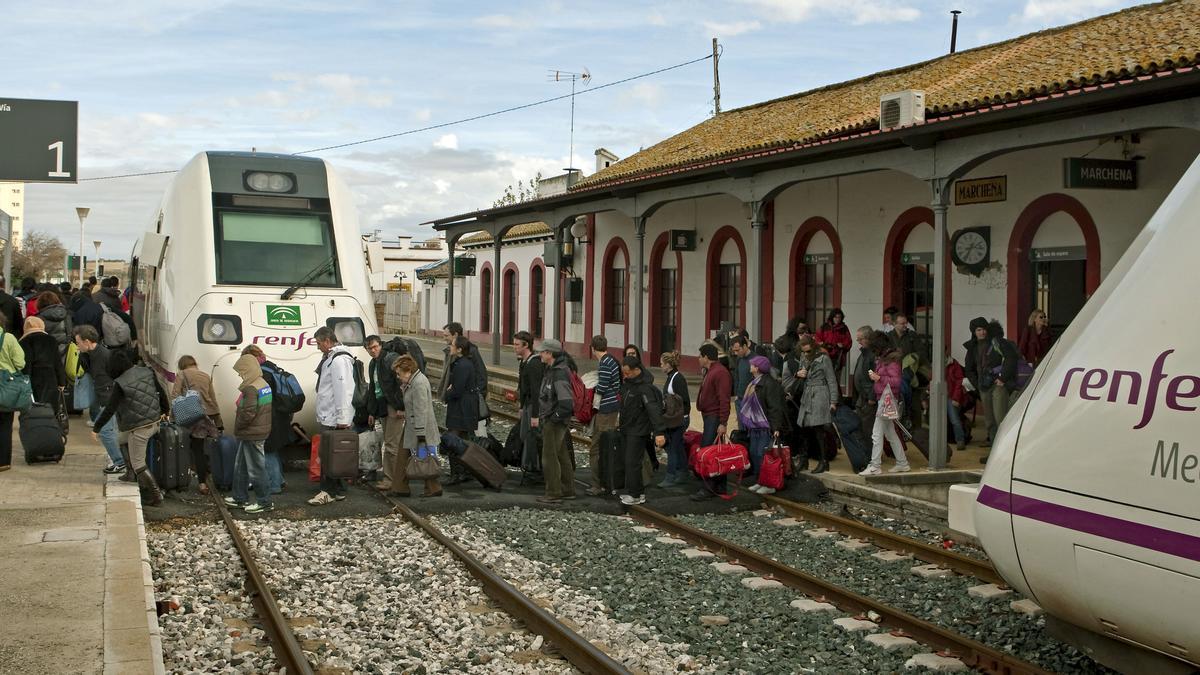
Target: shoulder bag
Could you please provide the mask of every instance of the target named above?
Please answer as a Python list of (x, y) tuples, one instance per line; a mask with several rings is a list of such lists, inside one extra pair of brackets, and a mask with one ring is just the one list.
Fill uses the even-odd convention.
[(436, 448), (425, 444), (422, 444), (411, 450), (411, 455), (406, 474), (410, 479), (430, 479), (440, 477), (441, 469), (439, 462)]
[[(0, 411), (25, 411), (30, 409), (33, 403), (33, 398), (30, 378), (26, 373), (0, 370)], [(7, 333), (0, 328), (0, 350), (8, 337)]]
[(199, 393), (192, 389), (185, 376), (181, 374), (182, 382), (184, 387), (183, 392), (171, 401), (171, 414), (177, 424), (186, 428), (190, 428), (206, 416), (204, 410), (202, 401)]

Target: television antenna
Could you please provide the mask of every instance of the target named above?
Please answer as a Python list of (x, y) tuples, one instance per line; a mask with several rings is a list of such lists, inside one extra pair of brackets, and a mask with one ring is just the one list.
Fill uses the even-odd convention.
[[(573, 142), (575, 107), (575, 98), (577, 83), (582, 83), (584, 87), (590, 84), (591, 77), (589, 69), (585, 68), (580, 72), (573, 72), (553, 69), (549, 71), (549, 81), (558, 82), (570, 81), (571, 85), (570, 141), (569, 145), (568, 164), (573, 164)], [(570, 166), (564, 169), (567, 173), (567, 187), (570, 188), (572, 177), (576, 169)]]

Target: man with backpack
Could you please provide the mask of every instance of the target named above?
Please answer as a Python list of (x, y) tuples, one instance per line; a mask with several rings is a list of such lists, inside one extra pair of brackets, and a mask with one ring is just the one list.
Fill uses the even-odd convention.
[[(80, 353), (80, 363), (91, 378), (94, 389), (93, 403), (89, 408), (90, 417), (93, 422), (98, 418), (106, 405), (113, 390), (114, 380), (108, 372), (109, 350), (103, 345), (97, 332), (92, 326), (84, 324), (74, 327), (74, 341)], [(120, 451), (116, 418), (111, 418), (98, 430), (98, 435), (110, 459), (110, 464), (103, 470), (107, 474), (124, 474), (129, 481), (134, 480), (132, 468), (128, 467)]]
[(522, 483), (531, 482), (542, 475), (541, 448), (541, 432), (533, 420), (540, 416), (539, 397), (542, 383), (546, 368), (539, 355), (533, 351), (533, 336), (526, 331), (520, 331), (514, 336), (513, 343), (514, 350), (519, 362), (517, 400), (520, 414), (518, 430), (522, 449), (520, 462), (523, 473)]
[(625, 356), (621, 369), (624, 380), (621, 388), (619, 422), (624, 463), (624, 494), (620, 498), (625, 506), (645, 503), (645, 488), (642, 468), (646, 453), (646, 439), (653, 436), (655, 447), (664, 447), (666, 442), (664, 421), (662, 416), (663, 404), (661, 392), (653, 385), (653, 378), (636, 356)]
[[(322, 326), (313, 334), (318, 349), (323, 355), (317, 369), (316, 414), (317, 421), (323, 431), (350, 429), (353, 420), (356, 380), (354, 372), (355, 357), (347, 348), (339, 343), (333, 330), (327, 326)], [(319, 493), (307, 502), (312, 505), (323, 505), (345, 499), (345, 487), (342, 479), (329, 477), (323, 468)]]
[(541, 363), (545, 368), (538, 392), (538, 409), (536, 417), (531, 417), (530, 425), (540, 430), (542, 441), (542, 463), (545, 481), (545, 493), (537, 501), (544, 504), (559, 504), (564, 499), (575, 499), (575, 492), (571, 443), (569, 437), (569, 422), (573, 414), (575, 404), (567, 360), (560, 341), (552, 339), (544, 339), (537, 347)]
[(997, 321), (989, 321), (983, 317), (977, 317), (969, 323), (973, 338), (963, 344), (966, 351), (964, 366), (965, 375), (974, 389), (980, 394), (988, 436), (982, 445), (990, 446), (995, 437), (998, 426), (1007, 413), (1010, 401), (1010, 392), (1017, 387), (1017, 371), (1019, 356), (1015, 344), (1005, 338), (1001, 324)]

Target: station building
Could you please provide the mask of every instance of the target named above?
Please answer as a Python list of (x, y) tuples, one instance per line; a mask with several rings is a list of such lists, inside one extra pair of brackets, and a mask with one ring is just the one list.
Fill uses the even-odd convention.
[[(1200, 151), (1200, 2), (1178, 1), (1142, 6), (799, 94), (724, 112), (578, 181), (565, 194), (431, 221), (449, 242), (451, 258), (441, 268), (442, 314), (428, 313), (425, 327), (433, 333), (451, 318), (463, 322), (474, 341), (499, 345), (524, 328), (562, 339), (571, 352), (584, 354), (589, 336), (603, 333), (614, 348), (634, 341), (654, 358), (664, 350), (679, 349), (693, 370), (698, 345), (725, 324), (746, 327), (756, 342), (781, 334), (789, 317), (802, 316), (815, 330), (834, 306), (844, 309), (848, 326), (879, 325), (884, 307), (899, 306), (926, 337), (935, 375), (931, 396), (942, 396), (943, 348), (961, 360), (970, 318), (998, 318), (1015, 341), (1033, 308), (1046, 309), (1052, 326), (1061, 331), (1104, 278)], [(474, 256), (473, 276), (454, 276), (471, 268), (453, 260)]]

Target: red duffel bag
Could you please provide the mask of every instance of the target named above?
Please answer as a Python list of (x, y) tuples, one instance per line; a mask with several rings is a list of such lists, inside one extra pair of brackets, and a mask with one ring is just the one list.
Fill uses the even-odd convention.
[(736, 490), (744, 472), (750, 469), (751, 465), (747, 450), (743, 445), (729, 443), (722, 437), (717, 444), (701, 448), (695, 455), (696, 463), (694, 469), (699, 476), (704, 479), (710, 479), (721, 475), (734, 476), (733, 482), (733, 492), (729, 495), (717, 493), (722, 499), (731, 500), (736, 494)]

